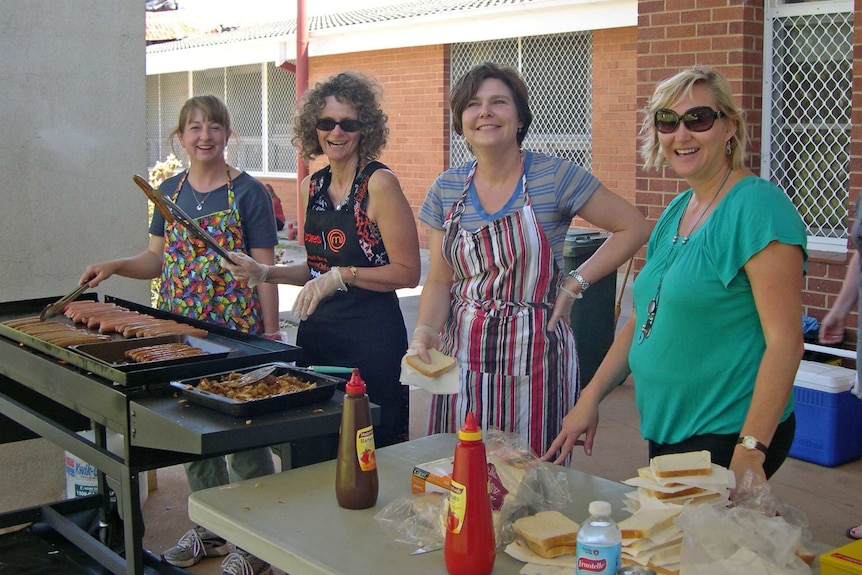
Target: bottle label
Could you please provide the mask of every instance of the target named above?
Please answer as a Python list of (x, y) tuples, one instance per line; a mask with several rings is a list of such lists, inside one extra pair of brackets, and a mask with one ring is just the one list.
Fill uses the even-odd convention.
[(375, 445), (374, 441), (373, 426), (366, 427), (356, 430), (356, 441), (357, 457), (361, 471), (370, 471), (376, 469)]
[(620, 545), (592, 545), (577, 542), (577, 563), (576, 574), (605, 575), (612, 575), (616, 574), (619, 567), (621, 547)]
[(456, 534), (460, 533), (464, 520), (467, 502), (467, 490), (465, 485), (452, 480), (450, 486), (448, 499), (447, 522), (447, 530), (452, 533)]

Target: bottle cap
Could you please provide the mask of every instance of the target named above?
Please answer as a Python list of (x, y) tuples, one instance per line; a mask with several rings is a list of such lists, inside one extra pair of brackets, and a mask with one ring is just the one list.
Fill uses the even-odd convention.
[(354, 395), (366, 393), (366, 385), (364, 381), (361, 377), (358, 368), (354, 368), (351, 376), (345, 387), (346, 393)]
[(603, 501), (592, 501), (589, 506), (589, 511), (588, 511), (591, 516), (610, 516), (612, 508), (609, 502)]
[(464, 424), (459, 431), (458, 436), (459, 440), (472, 441), (482, 441), (482, 431), (478, 427), (473, 412), (468, 412)]

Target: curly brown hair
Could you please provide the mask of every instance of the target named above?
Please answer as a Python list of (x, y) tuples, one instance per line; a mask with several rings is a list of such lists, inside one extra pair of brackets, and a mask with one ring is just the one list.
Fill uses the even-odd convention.
[(294, 122), (292, 143), (302, 158), (309, 161), (324, 153), (319, 143), (317, 130), (315, 126), (327, 97), (332, 96), (342, 103), (350, 104), (357, 113), (357, 118), (363, 125), (358, 150), (359, 159), (362, 162), (378, 158), (386, 144), (389, 131), (387, 126), (388, 116), (382, 111), (379, 101), (382, 91), (380, 85), (374, 80), (358, 72), (341, 72), (318, 84), (303, 95)]

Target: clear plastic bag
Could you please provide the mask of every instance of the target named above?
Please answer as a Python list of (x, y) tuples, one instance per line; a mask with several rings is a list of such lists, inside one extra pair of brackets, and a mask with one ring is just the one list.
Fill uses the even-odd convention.
[[(519, 436), (495, 430), (487, 430), (484, 435), (489, 471), (490, 492), (497, 547), (501, 549), (515, 538), (511, 525), (516, 518), (544, 510), (557, 509), (570, 505), (571, 499), (565, 470), (556, 466), (541, 462)], [(440, 493), (425, 493), (398, 498), (382, 508), (374, 517), (379, 526), (394, 540), (424, 547), (442, 546), (445, 539), (445, 524), (447, 497)]]
[(798, 555), (810, 541), (807, 518), (804, 513), (783, 501), (772, 493), (769, 484), (756, 481), (749, 471), (737, 488), (737, 496), (731, 508), (718, 508), (705, 504), (686, 506), (675, 522), (683, 531), (684, 537), (681, 552), (680, 575), (737, 575), (741, 573), (748, 575), (810, 575), (810, 567)]

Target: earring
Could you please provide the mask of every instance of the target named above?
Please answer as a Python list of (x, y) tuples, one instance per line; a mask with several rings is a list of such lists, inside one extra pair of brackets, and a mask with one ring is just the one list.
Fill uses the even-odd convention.
[(726, 143), (725, 152), (726, 156), (730, 156), (732, 153), (732, 142), (733, 141), (729, 140)]

